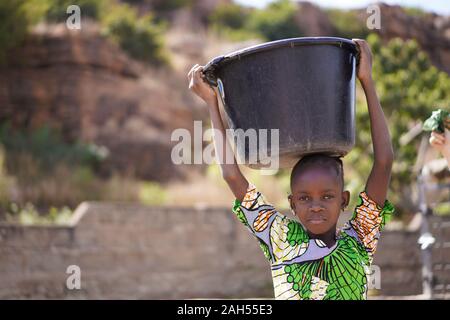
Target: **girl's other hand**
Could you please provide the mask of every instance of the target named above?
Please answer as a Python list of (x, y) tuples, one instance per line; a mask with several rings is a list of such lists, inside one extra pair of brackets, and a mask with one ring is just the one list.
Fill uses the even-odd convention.
[(200, 65), (196, 64), (191, 68), (187, 76), (189, 81), (189, 89), (202, 99), (208, 104), (210, 104), (216, 101), (216, 93), (214, 89), (206, 82), (204, 74), (202, 72), (204, 67)]
[(444, 135), (444, 133), (439, 133), (435, 131), (432, 132), (429, 141), (432, 147), (434, 147), (437, 151), (441, 152), (445, 149), (450, 149), (450, 132), (447, 128)]
[(358, 48), (360, 53), (359, 64), (357, 71), (357, 76), (358, 78), (361, 82), (366, 81), (371, 79), (372, 75), (372, 57), (371, 50), (368, 44), (365, 40), (361, 39), (352, 39), (352, 41), (356, 44)]

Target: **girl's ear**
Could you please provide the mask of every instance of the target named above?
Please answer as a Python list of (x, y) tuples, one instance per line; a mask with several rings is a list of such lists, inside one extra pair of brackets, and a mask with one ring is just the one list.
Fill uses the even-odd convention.
[(348, 206), (350, 198), (350, 192), (346, 190), (347, 191), (343, 191), (342, 196), (342, 201), (341, 205), (342, 209), (344, 209)]
[(293, 210), (295, 210), (295, 205), (292, 200), (292, 196), (290, 193), (288, 196), (288, 200), (290, 204), (290, 208)]

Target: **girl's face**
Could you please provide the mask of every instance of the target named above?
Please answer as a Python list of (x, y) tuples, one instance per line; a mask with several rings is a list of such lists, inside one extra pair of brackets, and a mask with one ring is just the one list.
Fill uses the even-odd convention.
[(347, 206), (349, 199), (349, 191), (344, 191), (341, 180), (333, 169), (329, 168), (323, 168), (316, 166), (312, 166), (297, 175), (292, 186), (292, 194), (288, 197), (291, 207), (302, 224), (311, 234), (316, 235), (324, 234), (331, 231), (335, 232), (338, 218), (342, 209)]

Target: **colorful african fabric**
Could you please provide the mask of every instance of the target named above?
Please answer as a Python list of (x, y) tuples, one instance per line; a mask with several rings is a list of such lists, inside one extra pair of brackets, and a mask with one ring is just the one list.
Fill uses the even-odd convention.
[(265, 201), (263, 196), (250, 182), (247, 191), (242, 203), (235, 198), (233, 211), (239, 219), (258, 240), (265, 256), (271, 265), (275, 299), (304, 299), (321, 300), (366, 299), (367, 293), (367, 273), (377, 246), (380, 231), (394, 211), (392, 204), (387, 199), (382, 209), (364, 191), (359, 194), (359, 202), (356, 207), (352, 218), (341, 229), (336, 232), (336, 244), (329, 249), (320, 239), (310, 239), (304, 227), (296, 220), (288, 218), (277, 211), (272, 205)]

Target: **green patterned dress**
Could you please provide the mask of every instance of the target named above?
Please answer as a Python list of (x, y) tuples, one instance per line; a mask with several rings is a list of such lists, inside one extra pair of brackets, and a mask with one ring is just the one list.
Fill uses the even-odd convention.
[(266, 258), (270, 261), (274, 288), (275, 299), (308, 299), (317, 300), (366, 299), (367, 293), (367, 275), (379, 238), (379, 232), (394, 211), (392, 204), (387, 199), (382, 209), (363, 191), (359, 195), (359, 202), (354, 211), (353, 217), (336, 234), (337, 241), (333, 247), (329, 248), (319, 239), (310, 239), (304, 228), (297, 220), (291, 219), (276, 211), (274, 207), (266, 202), (262, 194), (250, 183), (243, 201), (235, 200), (233, 210), (238, 218), (258, 240)]

